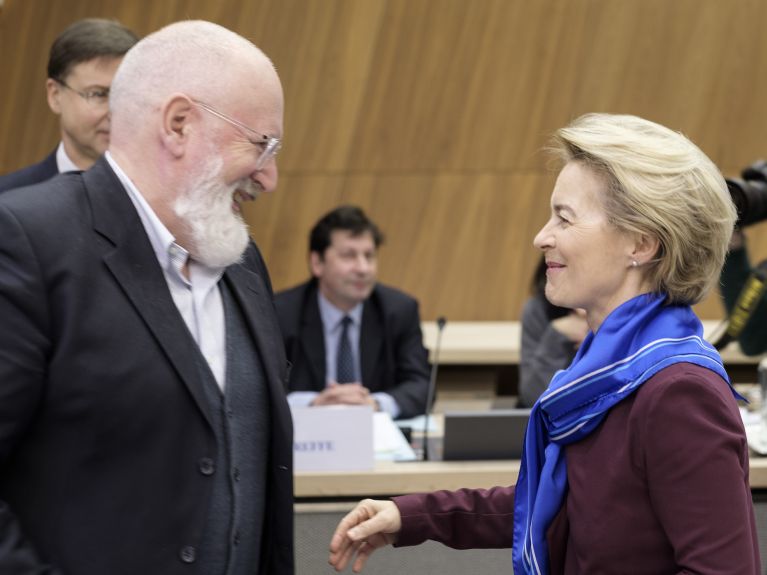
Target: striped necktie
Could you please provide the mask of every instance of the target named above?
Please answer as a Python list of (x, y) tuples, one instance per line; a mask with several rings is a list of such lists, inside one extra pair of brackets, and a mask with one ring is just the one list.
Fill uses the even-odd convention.
[(336, 379), (338, 383), (347, 383), (356, 381), (352, 350), (349, 335), (349, 327), (353, 320), (348, 316), (344, 316), (341, 322), (342, 326), (342, 330), (338, 344), (336, 363)]

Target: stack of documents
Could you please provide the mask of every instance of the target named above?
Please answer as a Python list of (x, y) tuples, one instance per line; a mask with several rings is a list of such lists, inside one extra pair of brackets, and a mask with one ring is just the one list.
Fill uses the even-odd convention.
[(415, 460), (416, 456), (413, 450), (406, 440), (403, 434), (391, 418), (389, 414), (385, 412), (376, 412), (374, 415), (374, 428), (373, 432), (374, 442), (374, 452), (376, 461), (406, 461)]

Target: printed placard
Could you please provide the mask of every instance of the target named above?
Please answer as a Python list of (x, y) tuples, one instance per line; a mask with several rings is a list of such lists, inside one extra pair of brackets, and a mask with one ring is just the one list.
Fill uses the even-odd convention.
[(356, 471), (371, 470), (374, 466), (373, 411), (371, 406), (328, 406), (318, 407), (292, 408), (294, 431), (294, 470), (299, 471)]

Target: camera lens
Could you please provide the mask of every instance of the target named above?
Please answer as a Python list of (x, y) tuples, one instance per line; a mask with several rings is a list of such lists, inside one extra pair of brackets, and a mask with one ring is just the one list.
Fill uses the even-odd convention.
[(747, 209), (747, 202), (745, 189), (748, 184), (743, 179), (725, 178), (732, 200), (737, 212), (738, 225), (743, 225), (742, 221)]
[(742, 179), (725, 179), (738, 215), (737, 225), (744, 227), (767, 219), (767, 161), (759, 160), (742, 171)]

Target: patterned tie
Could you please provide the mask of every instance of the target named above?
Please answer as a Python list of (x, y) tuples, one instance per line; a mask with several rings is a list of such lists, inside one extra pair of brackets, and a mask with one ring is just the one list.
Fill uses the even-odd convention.
[(348, 332), (352, 320), (349, 316), (345, 316), (342, 320), (342, 329), (338, 345), (337, 355), (336, 376), (337, 383), (347, 383), (356, 381), (351, 345)]

